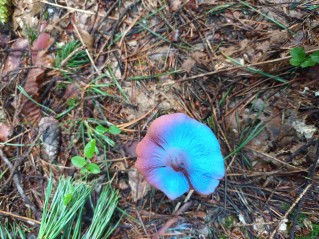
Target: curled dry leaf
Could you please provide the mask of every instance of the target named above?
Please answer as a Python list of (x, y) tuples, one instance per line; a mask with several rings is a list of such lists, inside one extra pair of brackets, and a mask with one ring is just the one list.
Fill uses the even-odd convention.
[(12, 130), (10, 126), (6, 123), (0, 123), (0, 142), (4, 142), (7, 141), (12, 133)]
[(181, 66), (181, 69), (185, 70), (187, 73), (190, 73), (196, 62), (194, 59), (190, 58), (186, 59), (188, 60), (185, 60)]
[(43, 146), (43, 152), (50, 163), (56, 159), (59, 150), (60, 144), (60, 128), (58, 127), (59, 121), (51, 117), (45, 117), (40, 120), (39, 125), (39, 130), (42, 137)]
[(89, 51), (93, 51), (94, 47), (93, 48), (94, 42), (94, 40), (92, 36), (86, 31), (82, 29), (78, 29), (78, 30), (80, 34), (84, 44), (88, 49)]
[(27, 49), (29, 45), (28, 41), (29, 40), (20, 38), (13, 43), (10, 49), (11, 49), (11, 51), (4, 63), (3, 71), (2, 72), (2, 76), (4, 81), (8, 81), (9, 80), (9, 76), (8, 74), (12, 72), (18, 68), (20, 66), (22, 58), (23, 51)]
[[(39, 102), (40, 98), (40, 87), (44, 80), (45, 68), (42, 68), (42, 66), (51, 66), (53, 62), (53, 58), (47, 54), (46, 50), (53, 44), (53, 40), (48, 33), (41, 33), (38, 37), (34, 42), (31, 49), (32, 51), (32, 63), (40, 68), (34, 68), (29, 71), (24, 88), (27, 94), (35, 101)], [(21, 100), (22, 107), (22, 112), (26, 117), (27, 121), (33, 123), (38, 122), (41, 116), (41, 111), (38, 105), (31, 101), (26, 96), (22, 95)]]

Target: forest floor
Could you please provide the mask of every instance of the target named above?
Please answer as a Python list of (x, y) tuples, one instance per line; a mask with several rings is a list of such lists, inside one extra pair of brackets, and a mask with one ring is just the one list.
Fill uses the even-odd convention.
[[(3, 226), (18, 224), (30, 239), (37, 235), (44, 205), (46, 188), (51, 174), (55, 185), (63, 177), (79, 178), (85, 174), (87, 180), (111, 185), (121, 195), (111, 223), (119, 222), (110, 238), (319, 238), (319, 175), (318, 171), (319, 147), (319, 3), (315, 1), (240, 1), (170, 0), (104, 1), (96, 0), (52, 1), (40, 0), (36, 2), (21, 0), (12, 6), (12, 19), (9, 25), (2, 26), (0, 37), (1, 75), (0, 90), (0, 219)], [(150, 187), (134, 168), (136, 144), (143, 138), (151, 122), (162, 114), (182, 112), (210, 126), (220, 142), (226, 165), (226, 175), (214, 193), (207, 196), (192, 194), (189, 199), (186, 194), (173, 201), (160, 191)], [(85, 146), (91, 139), (96, 139), (96, 146), (100, 151), (88, 161), (98, 166), (100, 170), (81, 173), (70, 160), (75, 156), (83, 156)], [(98, 198), (99, 191), (95, 190), (94, 195)], [(85, 220), (91, 221), (89, 212)]]

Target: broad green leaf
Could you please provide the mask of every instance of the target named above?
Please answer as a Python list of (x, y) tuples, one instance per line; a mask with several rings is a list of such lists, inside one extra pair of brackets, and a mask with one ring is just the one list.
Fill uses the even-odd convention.
[(317, 52), (312, 53), (310, 56), (312, 60), (316, 63), (319, 63), (319, 51), (315, 51)]
[(71, 192), (66, 194), (65, 194), (63, 198), (63, 201), (64, 205), (68, 205), (72, 198), (73, 194), (73, 192)]
[(103, 134), (107, 132), (108, 131), (104, 126), (100, 125), (99, 125), (95, 128), (98, 133)]
[(303, 59), (301, 62), (299, 59), (291, 58), (290, 60), (290, 64), (293, 66), (299, 66), (303, 63)]
[(301, 61), (305, 60), (306, 56), (306, 54), (303, 48), (301, 47), (295, 47), (297, 48), (292, 48), (290, 51), (290, 53), (291, 57), (297, 60)]
[(91, 141), (87, 143), (84, 149), (84, 154), (87, 158), (91, 159), (93, 157), (95, 150), (96, 145), (96, 141), (97, 140), (93, 139)]
[(80, 171), (81, 174), (85, 174), (88, 173), (88, 169), (86, 168), (82, 168)]
[(114, 125), (112, 125), (110, 126), (108, 132), (109, 130), (109, 133), (116, 135), (121, 133), (121, 130), (117, 127)]
[(300, 66), (304, 68), (307, 67), (313, 66), (316, 65), (316, 61), (315, 63), (309, 56)]
[(94, 163), (90, 163), (87, 165), (87, 169), (90, 173), (95, 174), (97, 174), (101, 172), (101, 171), (98, 165)]
[(80, 168), (84, 167), (87, 163), (87, 162), (83, 157), (79, 156), (75, 156), (73, 157), (72, 157), (71, 161), (73, 165), (74, 166)]

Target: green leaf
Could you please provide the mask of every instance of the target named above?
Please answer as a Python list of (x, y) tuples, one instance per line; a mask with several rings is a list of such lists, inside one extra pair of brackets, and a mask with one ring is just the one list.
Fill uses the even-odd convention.
[(80, 170), (80, 174), (85, 174), (89, 172), (87, 168), (83, 168)]
[(291, 57), (295, 59), (300, 61), (304, 61), (306, 57), (306, 54), (303, 48), (301, 47), (295, 47), (297, 48), (292, 48), (290, 51), (290, 53)]
[(107, 132), (108, 131), (104, 126), (100, 125), (99, 125), (95, 128), (98, 133), (103, 134)]
[(108, 132), (109, 130), (109, 133), (116, 135), (121, 133), (121, 130), (117, 127), (114, 125), (112, 125), (110, 126)]
[(290, 64), (293, 66), (299, 66), (303, 63), (303, 59), (301, 62), (299, 59), (291, 58), (290, 60)]
[(304, 68), (307, 67), (313, 66), (316, 65), (316, 61), (315, 63), (309, 56), (300, 66)]
[(87, 163), (86, 159), (82, 158), (84, 157), (78, 156), (74, 156), (71, 160), (71, 161), (73, 165), (74, 166), (79, 168), (83, 168)]
[(93, 139), (91, 141), (87, 143), (84, 149), (84, 154), (87, 158), (91, 159), (93, 156), (95, 151), (96, 145), (96, 141), (97, 140)]
[(94, 163), (90, 163), (87, 165), (87, 169), (90, 173), (95, 174), (97, 174), (101, 172), (101, 171), (98, 165)]
[(63, 198), (63, 203), (64, 205), (68, 205), (72, 198), (73, 194), (73, 192), (71, 192), (66, 194), (65, 194)]
[(312, 53), (310, 56), (312, 60), (316, 63), (319, 63), (319, 51), (315, 51), (317, 52)]

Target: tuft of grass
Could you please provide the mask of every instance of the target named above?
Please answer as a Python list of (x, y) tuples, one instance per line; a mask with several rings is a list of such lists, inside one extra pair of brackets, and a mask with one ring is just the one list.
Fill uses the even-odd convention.
[[(96, 205), (93, 204), (90, 196), (95, 187), (93, 183), (91, 184), (81, 181), (76, 181), (70, 178), (61, 178), (54, 193), (53, 192), (53, 179), (50, 177), (46, 191), (44, 207), (42, 217), (41, 225), (37, 239), (64, 239), (71, 238), (84, 239), (93, 238), (97, 239), (108, 238), (117, 226), (119, 221), (114, 225), (110, 225), (112, 217), (117, 206), (119, 199), (118, 192), (113, 190), (110, 185), (105, 186), (102, 190)], [(90, 204), (93, 208), (93, 215), (92, 222), (88, 225), (83, 223), (85, 217), (87, 217), (85, 206)]]
[(58, 238), (64, 233), (62, 232), (72, 226), (73, 221), (80, 211), (84, 206), (90, 195), (92, 191), (92, 187), (83, 182), (78, 182), (74, 181), (70, 178), (67, 179), (61, 178), (52, 199), (51, 204), (50, 201), (51, 195), (53, 191), (53, 180), (51, 176), (46, 190), (45, 201), (41, 223), (40, 229), (39, 230), (38, 239), (45, 239), (43, 238), (53, 239)]
[(111, 189), (111, 188), (108, 184), (102, 191), (96, 205), (94, 209), (94, 213), (90, 227), (82, 237), (82, 239), (101, 238), (108, 238), (111, 234), (116, 228), (120, 221), (120, 219), (114, 226), (109, 226), (110, 221), (113, 215), (119, 200), (119, 196), (117, 192)]
[(3, 225), (0, 224), (0, 238), (3, 239), (13, 239), (18, 238), (25, 239), (27, 238), (26, 233), (26, 229), (25, 231), (22, 227), (15, 223), (9, 224), (11, 223), (6, 223)]
[[(63, 68), (64, 65), (70, 68), (78, 68), (88, 63), (89, 59), (84, 49), (81, 48), (81, 44), (79, 41), (71, 40), (71, 41), (66, 44), (66, 45), (62, 46), (60, 50), (57, 52), (55, 60), (55, 67), (59, 68)], [(67, 61), (64, 63), (62, 62)]]
[(31, 45), (36, 39), (37, 39), (39, 35), (39, 31), (35, 28), (30, 26), (29, 25), (27, 22), (23, 21), (25, 26), (24, 31), (27, 38)]

